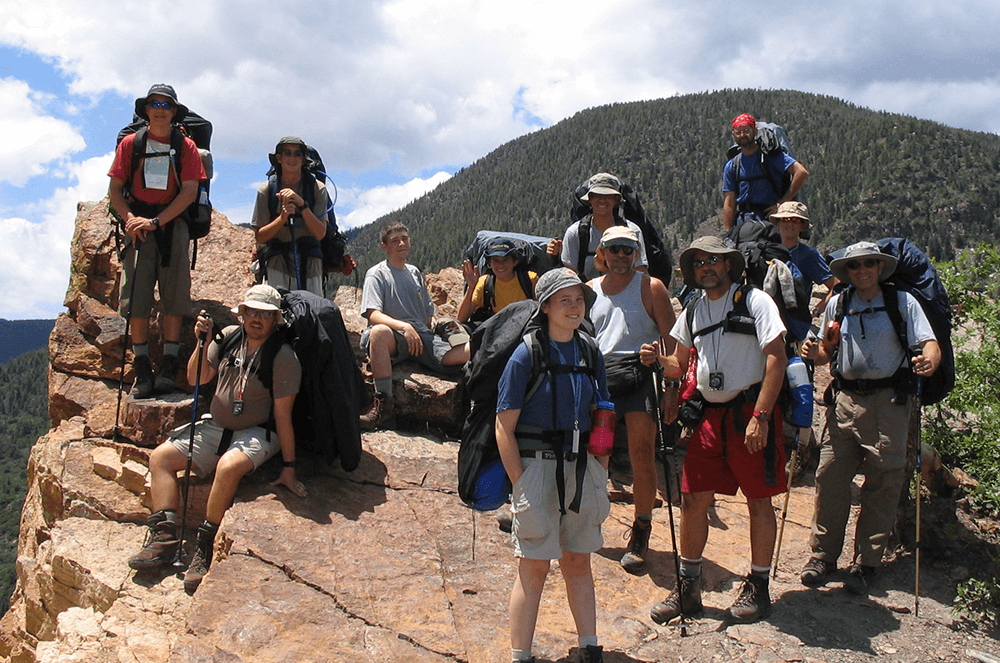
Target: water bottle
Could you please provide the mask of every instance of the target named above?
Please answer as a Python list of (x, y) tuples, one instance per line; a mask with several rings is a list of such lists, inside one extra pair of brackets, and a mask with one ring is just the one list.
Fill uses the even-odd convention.
[(789, 405), (786, 419), (789, 424), (798, 427), (808, 427), (812, 426), (813, 410), (813, 388), (809, 380), (807, 367), (800, 356), (794, 355), (788, 359), (786, 371), (790, 392)]
[(611, 454), (614, 441), (616, 422), (615, 407), (613, 403), (605, 401), (598, 401), (593, 416), (589, 439), (588, 448), (589, 453), (596, 456), (607, 456)]

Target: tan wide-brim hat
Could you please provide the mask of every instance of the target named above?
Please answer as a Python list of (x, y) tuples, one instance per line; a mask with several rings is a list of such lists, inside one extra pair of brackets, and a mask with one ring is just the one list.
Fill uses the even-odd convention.
[(770, 220), (777, 221), (782, 219), (795, 218), (801, 219), (805, 224), (807, 228), (811, 226), (808, 214), (808, 209), (806, 205), (797, 201), (790, 201), (782, 203), (774, 213), (770, 215)]
[(882, 253), (879, 249), (878, 245), (872, 242), (864, 241), (851, 245), (846, 248), (843, 256), (832, 261), (829, 266), (830, 270), (836, 278), (849, 284), (847, 264), (856, 260), (875, 259), (885, 264), (879, 279), (883, 281), (893, 274), (897, 265), (897, 259), (893, 256)]
[(695, 252), (699, 250), (711, 254), (721, 255), (730, 260), (729, 276), (733, 282), (740, 282), (745, 266), (745, 260), (743, 256), (737, 249), (726, 246), (722, 239), (716, 236), (704, 236), (695, 239), (688, 248), (681, 255), (679, 261), (685, 285), (694, 288), (700, 287), (695, 281), (693, 263)]

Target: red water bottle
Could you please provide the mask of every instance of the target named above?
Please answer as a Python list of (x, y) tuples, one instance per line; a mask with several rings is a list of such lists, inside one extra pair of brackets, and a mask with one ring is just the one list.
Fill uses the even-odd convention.
[(614, 403), (603, 401), (598, 401), (593, 416), (588, 445), (589, 453), (596, 456), (607, 456), (611, 454), (614, 441), (616, 422), (616, 415)]

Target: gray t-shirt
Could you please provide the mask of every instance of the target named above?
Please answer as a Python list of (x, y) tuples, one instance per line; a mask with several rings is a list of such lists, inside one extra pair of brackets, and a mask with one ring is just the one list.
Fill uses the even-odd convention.
[(361, 308), (362, 314), (366, 317), (369, 310), (378, 310), (398, 320), (410, 323), (418, 333), (431, 333), (428, 324), (435, 311), (435, 309), (420, 272), (415, 266), (407, 264), (401, 269), (394, 268), (385, 260), (368, 269), (364, 281)]
[[(907, 361), (905, 350), (901, 347), (888, 315), (885, 311), (874, 311), (885, 306), (882, 291), (869, 302), (863, 301), (854, 294), (849, 303), (845, 317), (841, 324), (841, 339), (836, 368), (844, 378), (852, 380), (864, 379), (871, 380), (891, 377), (898, 369), (906, 365)], [(912, 349), (917, 350), (924, 341), (937, 339), (919, 303), (911, 294), (899, 290), (898, 299), (900, 313), (907, 326), (907, 337)], [(820, 328), (826, 330), (826, 320), (834, 320), (840, 299), (846, 293), (839, 293), (828, 302)]]
[[(561, 259), (564, 265), (576, 271), (578, 266), (580, 243), (579, 231), (580, 221), (576, 221), (568, 228), (564, 235), (561, 255)], [(600, 243), (602, 232), (592, 225), (592, 215), (584, 218), (591, 219), (590, 239), (588, 249), (588, 254), (585, 260), (584, 275), (580, 276), (585, 280), (590, 280), (600, 275), (593, 263), (593, 258)], [(636, 224), (626, 221), (628, 227), (634, 231), (638, 236), (640, 248), (640, 259), (637, 266), (648, 266), (642, 232)]]

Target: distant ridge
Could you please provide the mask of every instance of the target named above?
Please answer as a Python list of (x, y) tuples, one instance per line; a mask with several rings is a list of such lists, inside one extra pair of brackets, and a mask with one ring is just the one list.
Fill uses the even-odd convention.
[(19, 320), (11, 321), (0, 318), (0, 363), (6, 364), (10, 359), (46, 346), (48, 342), (48, 338), (54, 327), (55, 320)]
[(731, 137), (730, 120), (742, 111), (782, 125), (789, 131), (797, 154), (812, 174), (802, 193), (814, 225), (812, 244), (821, 249), (839, 248), (859, 239), (898, 235), (908, 237), (935, 258), (951, 259), (957, 250), (985, 241), (994, 242), (1000, 231), (1000, 136), (952, 128), (935, 122), (858, 107), (833, 97), (785, 90), (722, 90), (649, 101), (615, 104), (585, 110), (549, 128), (527, 134), (498, 147), (422, 197), (362, 228), (348, 248), (363, 271), (384, 257), (378, 246), (378, 230), (389, 221), (407, 223), (415, 239), (410, 261), (428, 272), (460, 264), (462, 251), (480, 229), (509, 230), (560, 238), (569, 221), (569, 191), (592, 173), (604, 170), (619, 175), (634, 187), (648, 213), (663, 230), (665, 244), (675, 252), (685, 248), (693, 237), (720, 229), (721, 175)]

